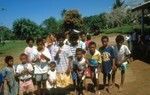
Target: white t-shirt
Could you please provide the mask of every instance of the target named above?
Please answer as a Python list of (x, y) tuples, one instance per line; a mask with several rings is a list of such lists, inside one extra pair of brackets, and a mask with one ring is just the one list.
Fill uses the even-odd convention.
[(57, 76), (56, 75), (56, 70), (54, 71), (49, 70), (48, 73), (48, 77), (49, 75), (48, 79), (52, 81), (55, 80), (56, 80)]
[(123, 62), (126, 56), (127, 55), (131, 54), (130, 50), (129, 49), (126, 45), (122, 45), (120, 48), (120, 49), (119, 51), (117, 46), (114, 46), (115, 59), (116, 58), (119, 64), (120, 62), (121, 64), (122, 60)]
[(78, 40), (79, 48), (83, 48), (81, 49), (86, 50), (86, 43), (80, 40)]
[[(33, 72), (33, 68), (31, 64), (29, 63), (25, 63), (27, 64), (20, 64), (17, 66), (16, 73), (21, 74), (21, 72), (25, 70), (26, 69), (31, 72), (32, 70)], [(22, 75), (18, 78), (23, 80), (26, 79), (33, 77), (31, 76), (33, 75), (28, 74), (24, 74), (26, 75)]]
[(77, 59), (73, 61), (73, 64), (77, 65), (80, 70), (84, 70), (86, 66), (86, 62), (85, 58), (82, 58), (79, 62)]
[(34, 67), (34, 74), (42, 74), (47, 73), (49, 68), (47, 63), (46, 59), (42, 58), (41, 56), (42, 54), (48, 58), (50, 59), (50, 62), (52, 60), (51, 55), (49, 52), (49, 51), (45, 46), (44, 51), (40, 52), (38, 52), (38, 56), (40, 60), (40, 61), (35, 64)]
[(36, 46), (30, 47), (29, 46), (25, 48), (24, 52), (27, 56), (28, 54), (29, 62), (33, 62), (31, 61), (35, 59), (38, 52), (37, 51), (37, 47)]

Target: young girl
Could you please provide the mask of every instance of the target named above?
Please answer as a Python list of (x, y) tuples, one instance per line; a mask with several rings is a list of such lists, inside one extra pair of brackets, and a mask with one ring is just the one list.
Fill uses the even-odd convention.
[(37, 49), (35, 45), (34, 47), (34, 39), (30, 37), (26, 39), (26, 43), (29, 45), (25, 48), (24, 52), (28, 57), (28, 62), (31, 63), (32, 63), (36, 56), (36, 51)]
[(19, 95), (33, 95), (34, 90), (34, 86), (32, 80), (33, 68), (31, 64), (27, 62), (28, 56), (26, 54), (22, 53), (20, 56), (20, 58), (21, 64), (18, 65), (16, 70), (17, 76), (18, 76), (20, 81), (19, 82)]
[(57, 86), (57, 81), (56, 68), (56, 64), (53, 60), (49, 65), (50, 66), (50, 70), (48, 72), (48, 80), (46, 82), (46, 86), (49, 91), (51, 88), (56, 88)]
[(121, 92), (124, 83), (125, 77), (125, 71), (127, 67), (127, 63), (129, 63), (127, 61), (130, 57), (131, 52), (130, 51), (126, 45), (123, 45), (124, 39), (125, 38), (121, 35), (118, 35), (116, 38), (116, 45), (114, 46), (115, 60), (115, 69), (113, 70), (112, 81), (113, 79), (113, 84), (115, 84), (115, 76), (117, 68), (119, 68), (121, 71), (121, 83), (119, 89)]
[(109, 39), (107, 36), (103, 36), (101, 39), (102, 45), (103, 46), (99, 48), (100, 53), (101, 51), (102, 57), (102, 66), (103, 80), (104, 86), (106, 86), (106, 80), (108, 80), (108, 86), (107, 90), (110, 94), (110, 90), (111, 80), (112, 70), (114, 66), (114, 52), (112, 47), (108, 45)]
[[(40, 95), (44, 93), (45, 93), (46, 85), (47, 76), (48, 68), (49, 68), (48, 66), (48, 62), (52, 61), (51, 60), (51, 53), (50, 55), (49, 51), (47, 47), (45, 47), (43, 40), (44, 39), (39, 38), (39, 40), (38, 38), (36, 42), (37, 46), (37, 53), (38, 51), (37, 56), (37, 58), (35, 60), (34, 71), (35, 77), (37, 88), (38, 91)], [(42, 93), (41, 88), (45, 89), (44, 90)]]
[(15, 78), (16, 74), (15, 76), (15, 71), (13, 67), (13, 57), (11, 56), (6, 56), (5, 58), (5, 62), (7, 65), (7, 67), (4, 67), (1, 71), (1, 73), (4, 78), (7, 85), (5, 86), (8, 86), (3, 88), (7, 88), (3, 90), (7, 90), (6, 89), (8, 90), (5, 92), (8, 92), (3, 94), (5, 95), (17, 95), (18, 93), (18, 89), (17, 82)]

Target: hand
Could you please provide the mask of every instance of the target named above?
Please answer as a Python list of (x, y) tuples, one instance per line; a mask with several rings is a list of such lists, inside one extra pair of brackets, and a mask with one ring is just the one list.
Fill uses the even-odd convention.
[(117, 66), (115, 65), (114, 66), (113, 64), (112, 69), (114, 72), (117, 68)]
[(71, 70), (70, 69), (69, 67), (66, 71), (66, 74), (69, 75)]

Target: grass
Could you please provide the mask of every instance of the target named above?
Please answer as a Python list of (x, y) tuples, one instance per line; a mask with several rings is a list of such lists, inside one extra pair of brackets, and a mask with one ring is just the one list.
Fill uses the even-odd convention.
[(7, 42), (3, 45), (0, 45), (0, 68), (4, 66), (4, 57), (8, 55), (10, 55), (14, 57), (14, 61), (15, 65), (17, 63), (19, 63), (19, 57), (20, 53), (24, 52), (24, 50), (26, 46), (26, 45), (25, 41), (17, 40), (13, 40), (11, 41), (5, 41)]

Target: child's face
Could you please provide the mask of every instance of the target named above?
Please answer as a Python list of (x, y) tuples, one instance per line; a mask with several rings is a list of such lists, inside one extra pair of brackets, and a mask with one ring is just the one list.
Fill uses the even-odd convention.
[(86, 35), (84, 34), (80, 36), (82, 41), (85, 41), (86, 39)]
[(43, 43), (41, 42), (40, 41), (37, 45), (38, 52), (39, 51), (41, 51), (44, 47)]
[(54, 71), (56, 66), (55, 64), (50, 64), (50, 67), (51, 71)]
[(14, 65), (13, 64), (13, 59), (10, 59), (7, 64), (10, 66)]
[(117, 45), (120, 46), (123, 44), (123, 41), (119, 40), (121, 41), (116, 41)]
[(96, 46), (94, 44), (89, 46), (90, 53), (94, 54), (95, 52)]
[(22, 63), (26, 63), (28, 58), (26, 57), (28, 56), (21, 56), (20, 59)]
[(108, 39), (102, 39), (102, 44), (105, 48), (108, 44)]
[(58, 40), (59, 46), (63, 46), (64, 44), (64, 40), (65, 39), (61, 38), (59, 39)]
[(33, 42), (31, 39), (28, 44), (30, 48), (31, 47), (32, 47), (34, 43)]
[(83, 55), (82, 51), (78, 51), (77, 53), (76, 51), (76, 56), (79, 61), (83, 56)]

